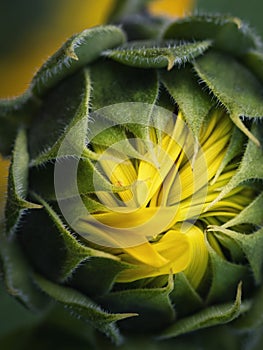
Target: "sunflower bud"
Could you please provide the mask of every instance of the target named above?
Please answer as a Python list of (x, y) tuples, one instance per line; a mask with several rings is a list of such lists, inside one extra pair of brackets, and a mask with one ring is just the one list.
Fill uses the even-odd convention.
[(134, 35), (128, 31), (138, 24), (131, 18), (123, 24), (123, 29), (112, 25), (91, 28), (69, 39), (59, 51), (47, 61), (34, 78), (27, 94), (21, 99), (2, 103), (2, 117), (7, 130), (12, 119), (19, 126), (11, 162), (5, 218), (5, 231), (0, 248), (7, 289), (31, 309), (42, 310), (55, 300), (118, 344), (122, 334), (146, 334), (148, 338), (168, 339), (200, 329), (232, 322), (234, 328), (246, 331), (262, 325), (253, 320), (261, 299), (263, 248), (262, 182), (263, 176), (262, 126), (263, 106), (263, 58), (260, 41), (239, 19), (215, 16), (195, 16), (167, 23), (147, 18), (147, 29), (152, 24), (151, 38), (142, 23), (138, 23), (139, 41), (126, 40)]

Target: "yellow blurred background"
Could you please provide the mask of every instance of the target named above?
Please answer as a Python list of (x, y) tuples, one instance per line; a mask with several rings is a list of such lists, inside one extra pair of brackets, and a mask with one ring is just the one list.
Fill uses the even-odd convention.
[[(4, 16), (11, 12), (10, 21), (14, 21), (13, 30), (16, 25), (17, 30), (13, 35), (20, 36), (20, 40), (16, 41), (14, 47), (6, 53), (1, 52), (1, 44), (0, 48), (0, 98), (13, 97), (23, 93), (27, 88), (36, 70), (44, 63), (46, 59), (60, 47), (65, 40), (73, 34), (89, 27), (100, 24), (105, 22), (108, 14), (115, 0), (55, 0), (51, 1), (47, 0), (43, 7), (46, 11), (39, 14), (35, 10), (35, 14), (39, 16), (39, 20), (34, 18), (34, 7), (36, 3), (29, 0), (20, 2), (17, 0), (2, 0), (0, 3), (0, 10)], [(155, 0), (150, 5), (150, 9), (153, 13), (165, 14), (171, 16), (181, 16), (190, 11), (194, 0)], [(13, 14), (11, 6), (14, 6), (13, 10), (18, 12), (21, 8), (15, 8), (16, 3), (21, 5), (22, 3), (31, 5), (31, 13), (27, 12), (28, 20), (35, 21), (26, 32), (23, 27), (19, 31), (19, 16), (25, 16), (24, 12)], [(44, 0), (35, 0), (40, 2)]]

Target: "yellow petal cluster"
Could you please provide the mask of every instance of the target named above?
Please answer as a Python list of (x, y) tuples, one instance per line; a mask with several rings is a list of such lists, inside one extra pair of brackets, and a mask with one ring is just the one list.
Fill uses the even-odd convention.
[(218, 171), (223, 160), (233, 131), (233, 123), (223, 110), (215, 109), (204, 123), (198, 141), (187, 126), (181, 113), (171, 118), (166, 126), (167, 132), (160, 132), (149, 126), (148, 137), (143, 147), (141, 140), (131, 141), (135, 150), (134, 154), (141, 154), (136, 158), (126, 157), (113, 147), (105, 147), (94, 144), (92, 149), (99, 155), (98, 164), (100, 172), (115, 186), (119, 187), (121, 191), (113, 192), (99, 191), (96, 196), (104, 206), (105, 210), (81, 217), (78, 223), (78, 229), (88, 240), (95, 236), (101, 247), (110, 247), (111, 252), (133, 267), (120, 273), (118, 277), (118, 282), (126, 282), (173, 273), (184, 272), (194, 287), (198, 287), (206, 271), (208, 260), (207, 240), (222, 257), (223, 253), (212, 234), (206, 237), (206, 227), (215, 224), (223, 224), (243, 210), (250, 201), (249, 189), (239, 186), (217, 201), (219, 193), (237, 171), (238, 164), (228, 165), (220, 173)]

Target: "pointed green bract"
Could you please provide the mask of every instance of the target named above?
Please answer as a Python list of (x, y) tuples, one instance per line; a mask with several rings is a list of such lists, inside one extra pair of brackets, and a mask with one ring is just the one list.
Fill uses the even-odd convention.
[[(108, 61), (106, 66), (104, 61), (99, 61), (91, 67), (91, 78), (93, 90), (92, 99), (92, 118), (96, 123), (91, 124), (88, 134), (88, 139), (92, 142), (107, 133), (107, 138), (118, 137), (115, 142), (122, 138), (123, 131), (121, 126), (125, 124), (125, 128), (131, 131), (137, 137), (144, 139), (147, 137), (147, 128), (151, 116), (153, 105), (158, 98), (159, 84), (157, 74), (154, 70), (141, 70), (118, 64), (112, 61)], [(118, 129), (118, 134), (114, 135), (106, 129), (116, 125)], [(140, 103), (143, 103), (145, 108), (143, 110)], [(114, 80), (114, 91), (111, 87)], [(104, 133), (100, 136), (101, 130)], [(144, 124), (145, 128), (142, 127)]]
[(51, 282), (38, 275), (35, 275), (36, 282), (45, 293), (59, 302), (66, 307), (70, 308), (71, 312), (82, 319), (86, 322), (90, 323), (97, 329), (109, 337), (118, 345), (121, 341), (121, 337), (119, 333), (117, 328), (115, 327), (115, 323), (126, 318), (136, 316), (136, 314), (132, 313), (127, 313), (111, 314), (104, 311), (96, 304), (91, 300), (85, 296), (75, 290), (58, 285)]
[[(91, 84), (88, 69), (83, 71), (81, 91), (79, 92), (81, 99), (79, 102), (79, 106), (76, 105), (75, 110), (71, 107), (70, 111), (66, 111), (69, 115), (69, 123), (62, 132), (62, 133), (56, 140), (54, 144), (46, 145), (41, 144), (43, 151), (33, 160), (32, 160), (30, 165), (38, 166), (48, 161), (56, 159), (56, 157), (64, 157), (72, 155), (76, 153), (82, 154), (85, 145), (86, 137), (86, 132), (88, 125), (88, 120), (90, 97)], [(37, 135), (43, 132), (43, 125), (36, 125), (31, 140), (31, 149), (34, 148), (34, 141), (35, 139), (39, 144), (39, 140), (36, 140)], [(59, 127), (59, 117), (55, 114), (59, 108), (54, 106), (54, 113), (52, 110), (48, 111), (54, 118), (49, 126), (54, 128)], [(61, 144), (67, 142), (67, 147), (65, 146), (61, 151)], [(51, 102), (56, 102), (56, 99), (60, 96), (55, 96), (55, 101), (52, 99), (49, 107), (52, 108)], [(68, 105), (65, 106), (68, 110)]]
[[(59, 200), (70, 199), (74, 200), (74, 197), (81, 195), (85, 195), (89, 193), (93, 193), (95, 189), (93, 181), (86, 181), (86, 179), (92, 179), (96, 178), (96, 190), (103, 190), (111, 192), (116, 192), (121, 189), (113, 185), (99, 172), (97, 167), (87, 158), (80, 158), (74, 157), (63, 157), (58, 159), (59, 165), (57, 173), (57, 177), (62, 176), (63, 182), (62, 181), (59, 190), (55, 191), (54, 184), (54, 176), (55, 168), (54, 164), (50, 162), (42, 167), (33, 167), (30, 172), (33, 178), (31, 189), (46, 199), (56, 201), (59, 197)], [(77, 182), (75, 181), (77, 176)]]
[(27, 126), (30, 122), (32, 118), (33, 113), (40, 107), (41, 102), (38, 98), (34, 97), (30, 91), (27, 91), (26, 93), (19, 97), (11, 99), (3, 100), (0, 99), (0, 122), (1, 126), (0, 131), (0, 151), (2, 155), (9, 155), (11, 152), (11, 145), (13, 145), (17, 132), (17, 128)]
[(257, 198), (234, 218), (225, 223), (222, 227), (227, 228), (238, 225), (247, 223), (256, 225), (261, 226), (263, 225), (262, 209), (263, 207), (263, 194), (261, 193)]
[(260, 284), (262, 280), (262, 276), (263, 258), (262, 254), (263, 244), (263, 230), (262, 228), (252, 234), (241, 234), (237, 232), (218, 227), (214, 229), (219, 231), (220, 235), (225, 235), (232, 239), (239, 245), (248, 261), (250, 265), (254, 276), (256, 284)]
[[(243, 182), (250, 180), (263, 180), (263, 166), (262, 168), (263, 160), (263, 153), (259, 147), (251, 140), (249, 140), (244, 153), (243, 157), (241, 161), (238, 169), (236, 173), (230, 180), (222, 190), (219, 194), (215, 201), (209, 206), (211, 206), (217, 202), (221, 199), (228, 193), (237, 186)], [(263, 136), (261, 130), (257, 126), (257, 124), (253, 124), (252, 128), (252, 132), (255, 136), (256, 140), (258, 140), (262, 145), (263, 140)]]
[(263, 53), (260, 51), (255, 50), (251, 50), (246, 53), (243, 58), (244, 63), (252, 70), (257, 77), (263, 81)]
[(19, 246), (17, 240), (8, 240), (1, 235), (0, 257), (2, 262), (1, 271), (3, 267), (4, 277), (4, 283), (6, 287), (10, 294), (16, 298), (23, 304), (28, 308), (33, 311), (43, 311), (48, 305), (50, 300), (43, 295), (36, 286), (32, 274), (33, 272), (31, 267), (28, 263)]
[(186, 68), (175, 71), (169, 72), (161, 71), (161, 80), (164, 84), (170, 94), (178, 105), (184, 116), (188, 124), (195, 135), (198, 136), (203, 122), (212, 107), (210, 98), (205, 92), (201, 90), (196, 78), (190, 67), (186, 67)]
[(263, 323), (263, 307), (262, 309), (263, 303), (262, 304), (263, 298), (263, 288), (261, 287), (255, 294), (252, 306), (248, 312), (246, 313), (246, 317), (241, 318), (237, 319), (234, 323), (234, 327), (239, 331), (246, 331), (254, 333), (253, 331), (258, 330), (260, 330), (260, 334)]
[(68, 282), (69, 286), (80, 291), (86, 295), (90, 297), (98, 297), (105, 294), (109, 293), (112, 289), (119, 273), (124, 270), (133, 267), (118, 260), (113, 260), (112, 257), (107, 258), (106, 253), (104, 258), (101, 257), (103, 256), (99, 254), (90, 258), (86, 261), (79, 265), (72, 275)]
[(163, 36), (166, 39), (191, 40), (195, 39), (200, 40), (210, 39), (213, 40), (213, 46), (217, 49), (230, 53), (233, 55), (240, 55), (245, 53), (250, 49), (255, 49), (261, 45), (257, 37), (249, 28), (249, 27), (238, 18), (226, 16), (200, 15), (202, 16), (192, 16), (180, 19), (172, 23), (166, 30)]
[(148, 42), (140, 42), (128, 43), (118, 48), (105, 51), (103, 55), (123, 64), (134, 67), (145, 68), (167, 68), (167, 70), (171, 70), (176, 65), (181, 65), (193, 60), (196, 57), (203, 54), (203, 52), (207, 50), (211, 43), (210, 41), (204, 41), (191, 43), (180, 43), (170, 41), (166, 42), (154, 43)]
[(217, 52), (210, 52), (198, 59), (194, 65), (195, 69), (200, 77), (206, 84), (219, 101), (225, 106), (229, 113), (231, 118), (238, 128), (257, 144), (259, 144), (259, 142), (256, 138), (246, 127), (240, 119), (242, 117), (258, 118), (263, 116), (263, 106), (262, 102), (263, 94), (263, 89), (261, 85), (254, 75), (246, 68), (233, 58)]
[(122, 30), (114, 26), (104, 26), (88, 29), (79, 34), (74, 36), (67, 41), (60, 50), (49, 59), (36, 74), (32, 82), (31, 87), (32, 91), (38, 96), (43, 96), (46, 92), (57, 84), (63, 79), (72, 74), (82, 67), (92, 62), (98, 58), (103, 50), (112, 48), (121, 44), (125, 41), (125, 35)]
[(174, 281), (174, 287), (170, 295), (170, 298), (174, 305), (177, 315), (181, 317), (190, 314), (199, 310), (203, 308), (204, 302), (200, 296), (197, 292), (191, 285), (187, 278), (183, 273), (180, 273), (175, 276)]
[[(90, 100), (90, 96), (91, 84), (88, 70), (85, 69), (76, 75), (65, 80), (56, 89), (51, 91), (44, 99), (43, 106), (35, 116), (29, 134), (29, 149), (31, 160), (30, 165), (40, 165), (54, 159), (58, 156), (63, 156), (75, 154), (77, 152), (81, 154), (85, 144), (86, 131), (88, 119), (88, 112)], [(64, 145), (63, 154), (58, 154), (61, 144), (67, 137), (67, 149)]]
[[(221, 257), (209, 246), (209, 252), (211, 280), (209, 291), (206, 300), (210, 305), (213, 303), (224, 302), (230, 298), (234, 297), (237, 286), (240, 281), (242, 281), (247, 284), (247, 279), (249, 279), (249, 269), (247, 266), (233, 263), (225, 260)], [(225, 294), (224, 290), (227, 290), (227, 295)]]
[[(155, 100), (158, 93), (158, 82), (156, 73), (152, 70), (142, 71), (138, 69), (134, 69), (109, 61), (108, 60), (106, 65), (104, 60), (98, 62), (91, 67), (91, 80), (93, 89), (92, 100), (92, 110), (95, 111), (106, 106), (110, 106), (117, 103), (128, 102), (132, 102), (153, 103)], [(112, 83), (114, 80), (114, 89), (112, 89)]]
[[(37, 270), (53, 280), (57, 281), (64, 282), (71, 278), (77, 269), (84, 263), (93, 257), (98, 257), (116, 261), (115, 265), (121, 270), (125, 268), (125, 264), (118, 262), (118, 258), (108, 253), (88, 247), (80, 242), (72, 233), (61, 220), (57, 213), (43, 199), (36, 195), (34, 195), (35, 200), (45, 208), (36, 212), (32, 211), (27, 214), (27, 222), (22, 229), (19, 230), (18, 235), (21, 244), (35, 266)], [(47, 223), (52, 227), (47, 234), (45, 231), (45, 223)], [(38, 223), (38, 230), (32, 233), (32, 227)], [(118, 272), (116, 272), (111, 279), (114, 279)], [(43, 264), (47, 258), (49, 263)], [(52, 245), (52, 250), (49, 249)], [(35, 249), (33, 248), (36, 243)]]
[(30, 202), (26, 200), (28, 189), (28, 167), (29, 157), (27, 149), (27, 143), (26, 134), (25, 130), (21, 129), (18, 134), (15, 145), (10, 170), (8, 184), (9, 182), (8, 193), (8, 197), (6, 209), (7, 214), (6, 229), (7, 235), (13, 235), (21, 217), (25, 211), (32, 208), (37, 209), (41, 208), (41, 206)]
[(107, 305), (111, 305), (111, 309), (115, 312), (128, 312), (132, 310), (138, 313), (138, 317), (123, 321), (121, 325), (124, 329), (140, 331), (141, 328), (144, 331), (149, 331), (153, 329), (157, 331), (163, 328), (175, 318), (175, 314), (169, 296), (173, 288), (172, 276), (170, 276), (167, 286), (160, 288), (156, 288), (150, 289), (146, 288), (142, 289), (134, 289), (118, 291), (110, 293), (98, 299), (99, 303), (106, 307)]
[(238, 317), (239, 315), (247, 310), (249, 306), (248, 304), (241, 304), (241, 284), (239, 284), (237, 291), (235, 302), (232, 305), (231, 303), (213, 306), (209, 307), (198, 313), (194, 315), (177, 322), (164, 331), (159, 338), (161, 339), (165, 339), (177, 336), (184, 333), (194, 331), (192, 330), (200, 329), (208, 327), (215, 325), (227, 323)]
[(219, 176), (227, 165), (236, 157), (240, 154), (240, 150), (242, 149), (245, 142), (245, 137), (244, 133), (240, 132), (242, 131), (236, 127), (235, 127), (233, 131), (233, 133), (224, 158), (218, 169), (216, 174), (213, 180), (212, 179), (212, 183), (216, 182)]

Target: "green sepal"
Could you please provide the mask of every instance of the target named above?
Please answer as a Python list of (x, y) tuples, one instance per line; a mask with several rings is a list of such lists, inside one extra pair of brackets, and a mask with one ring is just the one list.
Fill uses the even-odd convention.
[(216, 303), (225, 302), (231, 298), (233, 298), (235, 294), (236, 288), (239, 282), (242, 281), (245, 289), (247, 289), (251, 281), (250, 276), (250, 270), (248, 266), (242, 265), (236, 263), (230, 262), (226, 260), (217, 254), (212, 247), (208, 244), (209, 260), (209, 264), (208, 271), (210, 282), (209, 290), (206, 299), (206, 303), (210, 305)]
[(200, 58), (198, 58), (194, 64), (194, 68), (199, 76), (217, 98), (226, 108), (230, 115), (230, 117), (237, 127), (258, 145), (259, 145), (259, 141), (257, 139), (247, 128), (241, 120), (240, 117), (258, 118), (263, 116), (263, 105), (262, 101), (263, 95), (263, 87), (254, 75), (244, 66), (234, 58), (218, 52), (212, 51)]
[(32, 269), (22, 251), (16, 239), (9, 240), (1, 235), (0, 236), (1, 240), (0, 251), (0, 256), (2, 264), (1, 268), (3, 268), (4, 276), (4, 281), (5, 287), (10, 295), (16, 298), (24, 305), (30, 310), (35, 312), (44, 310), (48, 306), (49, 302), (49, 298), (45, 297), (40, 291), (35, 284), (33, 278), (32, 273)]
[(186, 66), (185, 68), (178, 70), (173, 70), (169, 72), (162, 70), (160, 74), (160, 78), (162, 82), (165, 86), (169, 93), (173, 98), (178, 105), (184, 116), (188, 124), (195, 136), (198, 136), (202, 125), (204, 120), (212, 107), (211, 97), (202, 90), (201, 89), (194, 74), (191, 69), (191, 67)]
[[(133, 349), (142, 350), (213, 350), (248, 350), (248, 348), (244, 348), (244, 339), (238, 334), (227, 324), (220, 326), (204, 329), (174, 338), (168, 339), (157, 339), (144, 335), (145, 336), (132, 335), (125, 337), (125, 343), (118, 350), (135, 350)], [(101, 337), (96, 339), (98, 339), (98, 350), (114, 350), (116, 349), (113, 344), (105, 341)], [(249, 350), (261, 350), (261, 348), (249, 348)], [(94, 349), (97, 349), (95, 346)]]
[[(220, 239), (221, 236), (224, 240), (224, 236), (229, 239), (234, 241), (239, 246), (247, 260), (253, 273), (254, 278), (257, 285), (261, 283), (262, 279), (263, 257), (262, 253), (263, 247), (263, 230), (262, 228), (257, 231), (250, 234), (242, 234), (231, 230), (225, 229), (222, 227), (213, 227), (213, 230), (217, 231), (216, 235)], [(231, 242), (227, 245), (231, 247)]]
[[(137, 102), (147, 103), (151, 104), (155, 101), (158, 94), (158, 82), (156, 73), (152, 70), (143, 70), (121, 65), (115, 62), (111, 61), (106, 62), (101, 60), (92, 65), (90, 69), (91, 73), (92, 89), (92, 110), (95, 111), (100, 109), (106, 106), (110, 106), (118, 103)], [(114, 89), (112, 84), (114, 81)]]
[(11, 149), (14, 143), (19, 128), (29, 125), (33, 114), (39, 106), (41, 102), (36, 98), (28, 91), (26, 93), (19, 97), (8, 100), (0, 100), (0, 122), (1, 126), (0, 131), (0, 153), (3, 155), (7, 155), (11, 154)]
[[(66, 226), (55, 211), (40, 197), (34, 194), (34, 198), (43, 206), (43, 209), (36, 212), (31, 211), (28, 215), (25, 223), (18, 233), (20, 241), (36, 270), (53, 280), (62, 282), (70, 278), (79, 265), (92, 257), (103, 257), (115, 260), (119, 260), (115, 256), (86, 246), (80, 242), (77, 238)], [(45, 227), (49, 227), (48, 231)]]
[[(88, 110), (89, 106), (91, 86), (88, 69), (84, 69), (73, 76), (66, 79), (62, 82), (53, 90), (48, 93), (44, 98), (43, 105), (36, 114), (29, 132), (29, 141), (30, 165), (38, 165), (56, 159), (59, 149), (62, 156), (78, 152), (81, 154), (85, 144), (85, 140), (88, 118)], [(66, 138), (61, 151), (60, 149), (61, 144)]]
[[(102, 146), (107, 148), (116, 143), (125, 141), (127, 137), (124, 128), (118, 125), (119, 126), (112, 126), (110, 129), (108, 128), (105, 130), (104, 126), (107, 126), (108, 122), (104, 119), (99, 117), (96, 121), (96, 127), (99, 123), (100, 124), (103, 131), (99, 133), (94, 137), (92, 139), (92, 144), (94, 145)], [(100, 126), (97, 127), (100, 128)]]
[(245, 54), (242, 60), (257, 77), (263, 82), (263, 51), (251, 50)]
[[(165, 128), (170, 117), (172, 117), (172, 111), (168, 111), (164, 108), (156, 107), (153, 103), (133, 102), (128, 103), (124, 102), (107, 106), (93, 113), (95, 120), (102, 119), (96, 125), (102, 124), (105, 128), (111, 128), (102, 133), (103, 136), (107, 132), (112, 135), (105, 137), (104, 143), (107, 141), (112, 143), (114, 140), (111, 136), (116, 136), (116, 144), (113, 145), (113, 149), (119, 151), (123, 155), (123, 147), (125, 150), (125, 154), (133, 158), (141, 158), (142, 154), (136, 149), (128, 139), (132, 135), (141, 141), (143, 146), (147, 148), (147, 143), (149, 140), (149, 130), (152, 125), (155, 128), (157, 133), (161, 130), (165, 132)], [(113, 125), (118, 125), (120, 129), (124, 129), (124, 131), (115, 132), (111, 133)], [(93, 128), (96, 132), (96, 126), (91, 125), (89, 132), (93, 135)], [(96, 144), (98, 139), (94, 138)], [(158, 98), (157, 94), (156, 98)]]
[(240, 19), (233, 17), (218, 15), (202, 15), (200, 16), (191, 16), (177, 20), (168, 26), (163, 35), (164, 39), (193, 40), (205, 40), (209, 39), (213, 40), (213, 47), (219, 49), (237, 56), (244, 54), (250, 49), (255, 49), (261, 45), (257, 37)]
[[(107, 66), (104, 61), (99, 61), (91, 67), (92, 93), (92, 112), (91, 116), (96, 123), (91, 123), (88, 135), (88, 139), (92, 138), (96, 142), (94, 135), (98, 135), (97, 126), (102, 125), (101, 131), (105, 134), (110, 131), (106, 129), (116, 125), (121, 129), (123, 125), (137, 137), (141, 139), (148, 138), (147, 130), (153, 106), (158, 97), (159, 89), (159, 84), (156, 71), (150, 69), (144, 70), (121, 65), (113, 61), (107, 61)], [(122, 136), (119, 131), (117, 137), (117, 142)], [(112, 89), (112, 83), (114, 80), (114, 89)]]
[(28, 167), (29, 157), (27, 149), (27, 140), (26, 133), (24, 129), (20, 129), (15, 143), (9, 174), (8, 183), (8, 195), (6, 207), (6, 232), (8, 236), (12, 236), (15, 231), (20, 219), (25, 211), (29, 209), (38, 209), (42, 207), (37, 204), (30, 202), (26, 199), (28, 190)]
[(136, 313), (118, 313), (116, 314), (104, 312), (99, 306), (90, 299), (82, 294), (78, 292), (73, 289), (56, 284), (47, 280), (39, 275), (35, 275), (35, 281), (39, 286), (47, 295), (51, 297), (71, 311), (72, 314), (86, 322), (90, 324), (101, 332), (105, 334), (112, 339), (113, 343), (120, 344), (122, 339), (118, 330), (115, 324), (118, 321), (131, 317), (136, 316)]
[(225, 168), (235, 157), (239, 155), (241, 150), (242, 150), (245, 143), (246, 138), (243, 132), (242, 132), (236, 127), (233, 128), (233, 129), (231, 138), (228, 147), (227, 145), (227, 150), (223, 159), (218, 169), (214, 178), (212, 179), (211, 184), (215, 184), (217, 180), (220, 175)]
[[(79, 194), (86, 194), (91, 192), (102, 191), (116, 192), (120, 191), (120, 188), (111, 184), (99, 171), (99, 170), (96, 165), (97, 164), (92, 163), (89, 159), (81, 159), (78, 166), (78, 184)], [(96, 179), (94, 182), (94, 178)]]
[[(109, 150), (119, 153), (119, 157), (123, 156), (126, 158), (128, 156), (132, 158), (139, 158), (143, 156), (135, 148), (130, 141), (127, 134), (130, 132), (136, 137), (142, 139), (147, 139), (147, 126), (150, 120), (152, 109), (153, 111), (153, 105), (148, 105), (141, 113), (139, 117), (137, 113), (138, 108), (134, 107), (136, 103), (120, 103), (109, 106), (107, 106), (93, 113), (92, 116), (96, 121), (95, 125), (90, 125), (87, 137), (92, 144), (93, 149), (97, 150), (102, 148), (106, 151), (105, 156)], [(93, 160), (97, 160), (102, 156), (103, 158), (103, 153), (96, 153), (86, 150), (82, 154), (87, 158)], [(147, 104), (137, 104), (140, 109)], [(119, 118), (121, 113), (125, 119)], [(125, 149), (125, 157), (122, 151)], [(92, 138), (88, 138), (90, 134)]]
[[(66, 157), (58, 159), (56, 165), (52, 163), (48, 163), (43, 166), (37, 167), (32, 167), (30, 170), (30, 189), (40, 195), (47, 200), (51, 200), (53, 201), (57, 200), (61, 201), (65, 200), (69, 200), (68, 204), (70, 205), (70, 201), (74, 202), (74, 198), (91, 193), (99, 190), (103, 191), (116, 192), (121, 191), (120, 187), (114, 186), (101, 174), (95, 164), (91, 162), (89, 158)], [(54, 181), (55, 166), (57, 167), (56, 176), (56, 185), (58, 186), (60, 176), (62, 177), (59, 186), (55, 190)], [(81, 209), (76, 207), (75, 211)], [(77, 178), (77, 184), (75, 181)]]
[(171, 326), (161, 333), (158, 339), (165, 339), (175, 337), (182, 334), (204, 328), (222, 324), (228, 323), (235, 319), (242, 313), (248, 310), (250, 304), (245, 302), (241, 303), (241, 282), (238, 286), (234, 303), (228, 303), (216, 305), (207, 308), (199, 312), (192, 316), (187, 317), (177, 321)]
[(63, 45), (61, 49), (54, 54), (42, 67), (35, 76), (32, 81), (31, 88), (34, 94), (38, 96), (42, 96), (50, 89), (59, 83), (61, 80), (74, 73), (79, 69), (96, 60), (105, 49), (111, 49), (124, 43), (126, 39), (124, 32), (119, 27), (109, 25), (107, 26), (101, 26), (88, 29), (72, 37)]
[[(86, 132), (88, 125), (88, 117), (89, 109), (90, 93), (91, 87), (88, 70), (83, 70), (83, 79), (85, 82), (83, 85), (81, 96), (81, 102), (74, 115), (67, 125), (63, 131), (62, 135), (58, 138), (52, 146), (45, 151), (40, 154), (34, 161), (31, 161), (31, 165), (38, 165), (48, 161), (57, 157), (65, 157), (71, 155), (77, 154), (81, 155), (85, 147), (86, 136)], [(63, 147), (60, 146), (63, 142)]]
[[(147, 142), (143, 140), (149, 140), (149, 132), (148, 124), (151, 123), (151, 117), (154, 109), (153, 105), (138, 103), (119, 103), (101, 109), (93, 114), (96, 121), (96, 126), (94, 127), (104, 130), (92, 138), (92, 146), (96, 149), (103, 147), (106, 153), (97, 153), (97, 161), (102, 155), (102, 158), (106, 156), (112, 151), (118, 154), (119, 159), (123, 158), (123, 160), (128, 158), (143, 159), (143, 154), (134, 147), (134, 138), (140, 139), (141, 143), (141, 148), (147, 147)], [(93, 134), (93, 125), (89, 129), (89, 133)], [(114, 190), (115, 192), (121, 190), (120, 186)], [(84, 156), (90, 157), (84, 150)], [(94, 158), (92, 153), (91, 155), (91, 159)], [(119, 118), (121, 114), (123, 117)], [(145, 109), (141, 111), (143, 107)]]
[[(252, 332), (259, 329), (262, 335), (263, 319), (263, 287), (261, 286), (255, 293), (252, 300), (251, 301), (251, 307), (245, 315), (234, 322), (233, 325), (238, 331)], [(261, 346), (262, 348), (262, 344), (261, 342)]]
[(259, 226), (263, 226), (263, 217), (262, 213), (263, 203), (263, 193), (262, 193), (257, 197), (246, 207), (237, 215), (232, 219), (228, 221), (224, 224), (222, 226), (223, 228), (227, 228), (238, 225), (247, 223)]
[(184, 316), (188, 315), (201, 309), (205, 305), (202, 299), (195, 289), (192, 287), (184, 273), (179, 273), (174, 276), (174, 287), (170, 295), (170, 298), (175, 308), (177, 314), (180, 318)]
[(210, 47), (211, 43), (208, 39), (207, 41), (179, 43), (174, 41), (155, 42), (147, 41), (129, 42), (120, 47), (102, 52), (103, 55), (123, 64), (134, 67), (143, 68), (167, 68), (167, 70), (171, 70), (175, 65), (180, 66), (192, 60), (202, 54)]
[(222, 235), (218, 234), (217, 230), (217, 226), (209, 226), (207, 234), (208, 239), (212, 240), (218, 244), (222, 254), (223, 256), (223, 252), (227, 255), (227, 259), (232, 262), (238, 264), (243, 264), (243, 265), (247, 264), (247, 261), (242, 250), (238, 244), (238, 243), (233, 240), (233, 239), (226, 235)]
[[(262, 168), (263, 160), (263, 152), (262, 147), (259, 148), (253, 141), (249, 140), (244, 153), (243, 157), (241, 161), (238, 169), (236, 173), (222, 190), (214, 202), (211, 203), (207, 209), (211, 207), (233, 189), (243, 182), (247, 182), (249, 180), (253, 180), (257, 179), (258, 180), (263, 179), (263, 166)], [(258, 141), (263, 145), (263, 135), (260, 129), (261, 122), (252, 124), (251, 131)]]
[(138, 317), (123, 321), (120, 325), (122, 329), (139, 332), (157, 331), (162, 329), (175, 319), (175, 313), (170, 300), (169, 295), (173, 288), (173, 277), (170, 276), (167, 286), (160, 288), (150, 288), (122, 290), (110, 293), (97, 299), (100, 305), (107, 309), (109, 308), (114, 312), (133, 312), (138, 313)]
[[(75, 197), (67, 198), (64, 200), (60, 200), (60, 206), (64, 209), (67, 205), (70, 209), (72, 218), (87, 215), (87, 213), (91, 214), (97, 212), (104, 212), (108, 210), (105, 206), (96, 199), (91, 198), (93, 194), (88, 194), (80, 195), (80, 199), (79, 197)], [(83, 204), (83, 208), (80, 208), (79, 201), (80, 200), (81, 200)], [(56, 206), (56, 202), (52, 202), (53, 205)]]
[(87, 260), (80, 265), (74, 272), (74, 273), (68, 282), (69, 286), (80, 291), (84, 294), (90, 297), (96, 297), (107, 294), (112, 288), (116, 280), (118, 274), (125, 269), (129, 268), (130, 266), (123, 262), (111, 259), (99, 257), (92, 257)]

